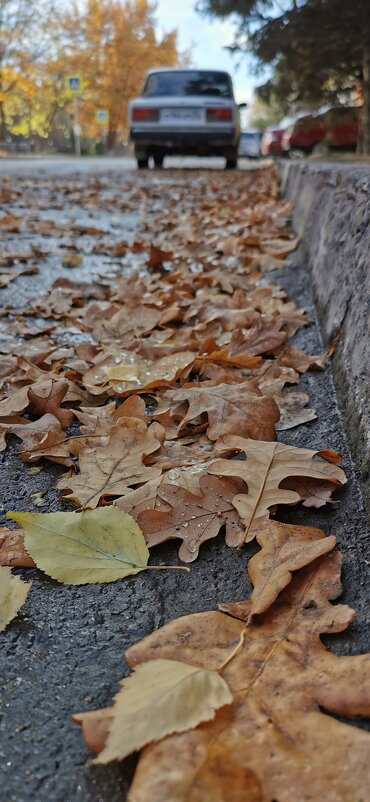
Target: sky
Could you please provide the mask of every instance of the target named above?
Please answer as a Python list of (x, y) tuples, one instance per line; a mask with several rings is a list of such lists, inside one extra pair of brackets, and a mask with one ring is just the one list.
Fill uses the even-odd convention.
[(252, 74), (251, 65), (245, 56), (233, 55), (223, 48), (233, 42), (234, 25), (230, 20), (211, 20), (195, 12), (195, 0), (157, 0), (157, 6), (156, 17), (158, 21), (158, 27), (161, 32), (168, 32), (175, 28), (178, 32), (178, 47), (181, 52), (191, 48), (192, 54), (192, 62), (195, 67), (225, 70), (231, 74), (233, 81), (235, 94), (237, 102), (245, 102), (250, 104), (253, 96), (253, 89), (259, 80)]

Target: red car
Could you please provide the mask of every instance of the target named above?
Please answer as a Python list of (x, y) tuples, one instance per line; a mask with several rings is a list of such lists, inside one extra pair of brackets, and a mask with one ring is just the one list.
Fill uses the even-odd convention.
[(328, 110), (322, 114), (317, 115), (316, 120), (324, 127), (324, 135), (323, 140), (330, 149), (337, 150), (356, 150), (359, 133), (359, 115), (360, 109), (357, 107), (346, 107), (336, 107)]
[(284, 132), (284, 128), (275, 128), (271, 126), (265, 129), (262, 136), (260, 150), (262, 156), (275, 156), (283, 154), (282, 144), (282, 140)]
[(284, 132), (282, 140), (282, 146), (283, 150), (286, 155), (293, 151), (299, 151), (303, 153), (308, 154), (312, 152), (314, 146), (325, 138), (325, 127), (323, 121), (314, 115), (308, 114), (298, 118), (294, 123), (287, 128)]

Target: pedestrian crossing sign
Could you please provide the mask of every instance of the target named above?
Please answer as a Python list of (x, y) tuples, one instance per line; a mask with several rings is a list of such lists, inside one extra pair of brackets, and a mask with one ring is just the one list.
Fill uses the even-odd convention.
[(105, 109), (97, 109), (96, 112), (96, 120), (100, 125), (108, 123), (109, 119), (109, 111)]
[(82, 80), (80, 75), (68, 75), (66, 78), (66, 87), (67, 91), (74, 94), (80, 93), (82, 88)]

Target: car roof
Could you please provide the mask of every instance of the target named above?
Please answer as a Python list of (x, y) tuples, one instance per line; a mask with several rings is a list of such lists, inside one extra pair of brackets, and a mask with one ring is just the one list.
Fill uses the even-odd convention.
[(212, 68), (200, 68), (194, 67), (190, 68), (172, 67), (160, 67), (151, 69), (146, 73), (146, 77), (154, 73), (169, 72), (177, 73), (178, 72), (198, 72), (217, 73), (221, 73), (230, 77), (229, 73), (225, 70), (223, 70)]

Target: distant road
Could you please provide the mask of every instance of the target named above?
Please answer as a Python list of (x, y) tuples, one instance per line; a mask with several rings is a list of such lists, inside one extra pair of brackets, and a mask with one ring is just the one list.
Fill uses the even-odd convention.
[[(0, 175), (25, 175), (34, 174), (63, 175), (75, 173), (88, 174), (105, 173), (111, 171), (118, 173), (137, 169), (134, 157), (87, 157), (79, 158), (68, 156), (53, 156), (49, 157), (29, 156), (13, 156), (11, 157), (0, 158)], [(224, 169), (224, 159), (220, 158), (170, 157), (165, 160), (165, 168), (179, 169), (183, 168), (196, 169)], [(252, 169), (260, 163), (241, 159), (239, 165), (243, 169)]]

